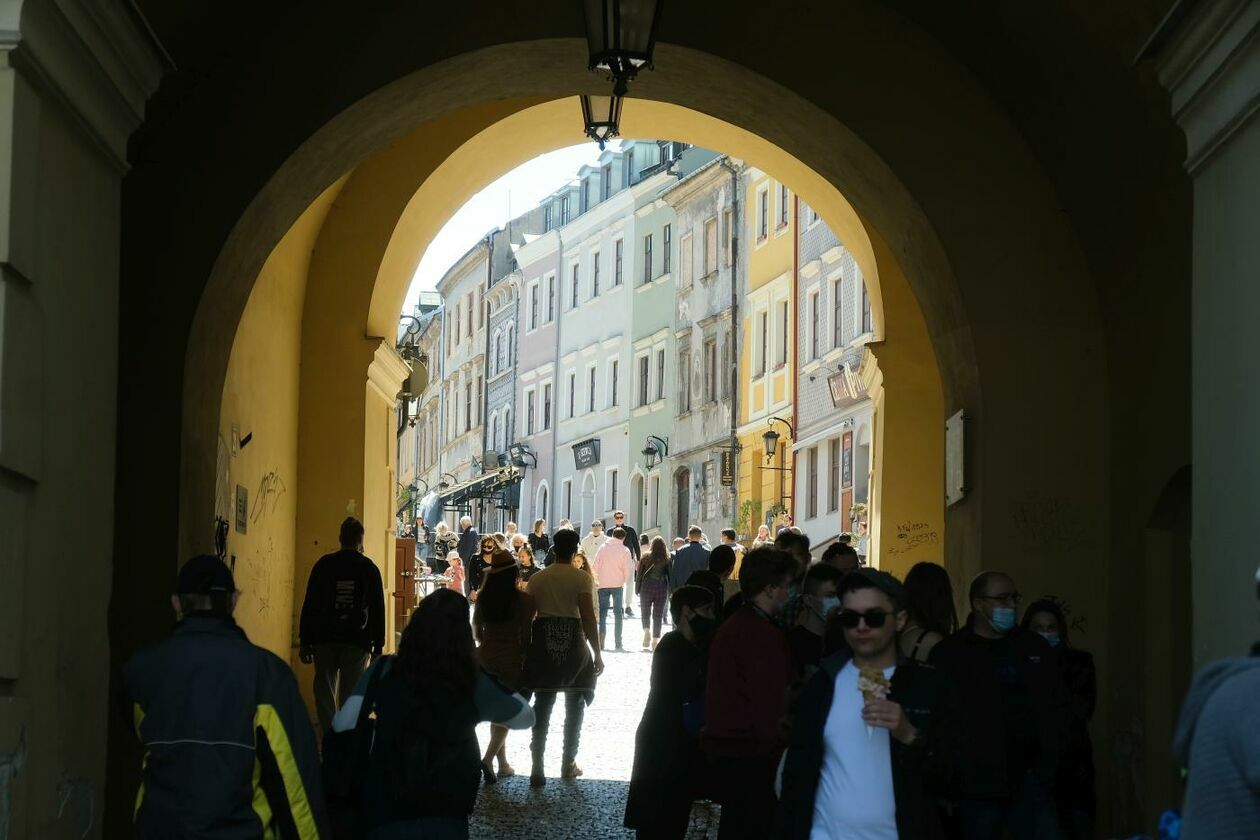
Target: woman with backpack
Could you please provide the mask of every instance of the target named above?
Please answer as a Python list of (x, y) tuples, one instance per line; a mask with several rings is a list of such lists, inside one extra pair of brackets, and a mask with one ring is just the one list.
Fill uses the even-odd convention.
[(361, 780), (361, 834), (373, 840), (400, 838), (468, 838), (468, 816), (474, 807), (482, 773), (475, 727), (485, 720), (513, 729), (529, 728), (534, 716), (526, 700), (507, 691), (477, 665), (466, 598), (453, 591), (441, 589), (422, 599), (403, 633), (397, 655), (378, 658), (334, 718), (333, 732), (354, 731), (364, 765), (354, 769)]
[[(477, 657), (482, 667), (507, 688), (517, 692), (521, 687), (524, 656), (530, 637), (530, 630), (535, 612), (534, 599), (517, 586), (520, 575), (518, 566), (509, 553), (503, 550), (493, 555), (479, 591), (473, 616), (473, 633), (478, 642)], [(494, 784), (498, 777), (509, 777), (515, 774), (506, 757), (507, 727), (492, 723), (491, 736), (481, 763), (482, 773), (487, 784)], [(492, 763), (496, 758), (498, 762), (497, 777)]]

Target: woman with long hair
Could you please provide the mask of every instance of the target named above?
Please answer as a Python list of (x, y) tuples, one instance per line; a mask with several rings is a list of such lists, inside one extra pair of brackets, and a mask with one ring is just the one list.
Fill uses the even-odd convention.
[(486, 570), (490, 565), (493, 555), (501, 550), (495, 536), (491, 534), (483, 534), (479, 542), (479, 554), (470, 558), (466, 572), (468, 579), (470, 603), (475, 603)]
[(770, 529), (768, 525), (764, 524), (759, 526), (757, 535), (753, 541), (752, 546), (755, 549), (763, 545), (768, 544), (773, 545), (774, 539), (770, 534)]
[[(494, 554), (490, 567), (486, 571), (473, 614), (473, 631), (478, 643), (477, 658), (483, 668), (497, 678), (506, 687), (514, 691), (521, 690), (523, 664), (535, 610), (533, 597), (518, 588), (519, 568), (507, 551)], [(499, 778), (516, 775), (506, 756), (507, 727), (492, 724), (490, 740), (482, 759), (482, 771), (486, 782), (491, 785)], [(497, 776), (492, 763), (497, 758), (498, 764)]]
[(506, 692), (476, 664), (467, 599), (452, 590), (439, 590), (421, 600), (402, 635), (397, 656), (380, 657), (363, 677), (334, 719), (333, 730), (343, 732), (356, 728), (361, 717), (373, 731), (363, 733), (368, 755), (363, 778), (362, 811), (365, 834), (373, 840), (422, 837), (468, 838), (468, 817), (475, 804), (481, 770), (475, 728), (483, 720), (518, 730), (532, 725), (533, 715), (523, 697)]
[(637, 576), (639, 587), (644, 650), (654, 650), (660, 641), (663, 616), (669, 596), (672, 563), (666, 543), (662, 537), (656, 536), (651, 542), (648, 551), (640, 558)]
[(449, 557), (449, 553), (457, 548), (458, 540), (458, 535), (451, 530), (445, 521), (439, 521), (434, 529), (432, 557), (434, 558), (433, 569), (434, 573), (443, 574), (446, 570), (445, 558)]
[(551, 546), (551, 540), (546, 531), (546, 523), (545, 519), (539, 518), (534, 521), (531, 533), (526, 536), (530, 547), (536, 557), (545, 557)]
[(1096, 812), (1095, 774), (1092, 746), (1087, 727), (1096, 706), (1096, 671), (1092, 656), (1089, 652), (1072, 647), (1069, 641), (1069, 628), (1061, 604), (1054, 599), (1046, 598), (1032, 602), (1025, 610), (1021, 624), (1022, 629), (1040, 634), (1059, 657), (1070, 718), (1067, 739), (1055, 784), (1056, 800), (1065, 837), (1074, 840), (1093, 837)]
[(937, 563), (921, 562), (911, 568), (903, 584), (907, 621), (898, 641), (900, 651), (903, 656), (923, 662), (927, 662), (934, 646), (959, 628), (951, 581), (945, 569)]
[(517, 557), (520, 573), (519, 588), (525, 589), (530, 578), (539, 571), (539, 567), (536, 565), (534, 555), (531, 549), (528, 545), (522, 545), (517, 552)]

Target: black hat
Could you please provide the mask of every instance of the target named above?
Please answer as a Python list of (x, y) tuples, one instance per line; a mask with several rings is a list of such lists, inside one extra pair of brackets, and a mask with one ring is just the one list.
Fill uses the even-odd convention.
[[(861, 567), (847, 573), (846, 579), (857, 577), (861, 578), (888, 596), (893, 603), (899, 607), (904, 603), (904, 588), (901, 582), (891, 574), (871, 567)], [(844, 592), (847, 588), (842, 580), (840, 589)]]
[(218, 592), (235, 592), (235, 587), (232, 572), (219, 557), (212, 555), (199, 555), (188, 561), (179, 571), (176, 586), (176, 594), (202, 595)]

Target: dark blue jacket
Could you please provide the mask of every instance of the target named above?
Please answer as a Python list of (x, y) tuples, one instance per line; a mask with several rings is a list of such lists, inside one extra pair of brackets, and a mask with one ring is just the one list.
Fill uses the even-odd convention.
[(689, 541), (673, 555), (673, 566), (671, 574), (672, 585), (674, 589), (685, 585), (693, 572), (703, 570), (708, 571), (709, 552), (701, 543)]
[(123, 681), (128, 710), (146, 755), (135, 813), (136, 838), (329, 838), (314, 733), (291, 670), (280, 658), (252, 644), (232, 619), (194, 613), (179, 623), (171, 637), (132, 659), (124, 669)]

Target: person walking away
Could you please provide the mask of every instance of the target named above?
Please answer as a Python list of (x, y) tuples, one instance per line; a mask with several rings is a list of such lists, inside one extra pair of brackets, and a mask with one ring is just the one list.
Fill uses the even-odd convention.
[(1052, 650), (1042, 637), (1019, 629), (1015, 617), (1020, 596), (1010, 575), (988, 570), (974, 578), (968, 593), (972, 611), (964, 627), (935, 646), (931, 661), (942, 672), (945, 686), (938, 718), (940, 738), (937, 748), (947, 763), (949, 787), (945, 794), (952, 805), (955, 834), (968, 840), (999, 840), (1005, 830), (1022, 840), (1057, 840), (1061, 837), (1052, 792), (1068, 724), (1061, 674)]
[(840, 607), (839, 586), (845, 576), (833, 567), (820, 563), (811, 567), (806, 574), (802, 586), (802, 607), (794, 625), (788, 630), (787, 641), (792, 654), (794, 676), (799, 679), (808, 676), (820, 663), (823, 657), (825, 634), (829, 615)]
[(335, 732), (354, 730), (366, 703), (369, 707), (364, 724), (373, 726), (362, 788), (363, 834), (374, 840), (410, 840), (414, 838), (468, 838), (468, 817), (475, 805), (481, 774), (476, 726), (484, 720), (511, 729), (526, 729), (533, 723), (532, 713), (525, 699), (506, 690), (477, 665), (470, 625), (468, 601), (456, 591), (439, 590), (421, 600), (402, 635), (397, 656), (382, 657), (362, 679), (333, 722)]
[(541, 563), (548, 553), (551, 546), (551, 540), (546, 530), (546, 520), (539, 518), (534, 521), (532, 531), (526, 536), (529, 546), (537, 562)]
[(625, 544), (625, 532), (621, 527), (615, 527), (611, 538), (604, 541), (597, 551), (591, 564), (592, 572), (598, 583), (599, 619), (599, 635), (601, 650), (606, 639), (607, 615), (610, 605), (613, 611), (614, 623), (615, 650), (623, 653), (623, 593), (626, 581), (633, 579), (634, 563), (631, 552)]
[(737, 532), (731, 528), (726, 528), (721, 530), (720, 535), (720, 543), (728, 546), (734, 551), (736, 560), (734, 569), (731, 574), (731, 580), (737, 582), (740, 569), (745, 551), (744, 547), (738, 540)]
[(946, 570), (936, 563), (919, 562), (907, 574), (904, 586), (907, 624), (897, 640), (902, 656), (922, 662), (930, 661), (930, 655), (937, 644), (957, 631), (958, 627), (952, 584)]
[(475, 602), (476, 597), (473, 593), (478, 591), (482, 583), (485, 571), (489, 566), (495, 553), (502, 550), (492, 535), (483, 535), (479, 543), (478, 552), (471, 559), (466, 561), (465, 571), (466, 577), (466, 588), (471, 602)]
[(1062, 672), (1067, 709), (1069, 714), (1067, 735), (1054, 787), (1054, 792), (1062, 829), (1066, 840), (1089, 840), (1093, 837), (1096, 812), (1096, 791), (1092, 744), (1088, 731), (1088, 724), (1095, 710), (1097, 695), (1097, 680), (1093, 657), (1089, 652), (1071, 647), (1066, 619), (1060, 604), (1051, 598), (1034, 601), (1025, 611), (1020, 627), (1043, 637), (1057, 654)]
[(480, 575), (476, 572), (474, 560), (478, 555), (481, 548), (482, 542), (470, 516), (464, 515), (459, 522), (460, 530), (456, 547), (465, 568), (466, 580), (465, 595), (475, 590), (480, 583)]
[[(625, 533), (623, 540), (632, 555), (632, 568), (637, 569), (641, 556), (639, 536), (636, 530), (627, 523), (624, 511), (618, 510), (613, 514), (614, 528), (620, 527)], [(636, 593), (634, 576), (632, 574), (630, 579), (626, 582), (624, 589), (625, 617), (633, 619), (634, 613), (632, 608), (633, 598)]]
[(708, 570), (716, 575), (720, 582), (722, 589), (720, 600), (717, 607), (719, 611), (735, 596), (739, 593), (739, 583), (735, 571), (738, 563), (736, 551), (728, 543), (721, 543), (710, 551), (708, 562)]
[(701, 747), (711, 763), (712, 776), (721, 806), (719, 840), (754, 840), (771, 836), (776, 805), (773, 783), (783, 743), (780, 729), (791, 672), (791, 657), (783, 631), (770, 620), (786, 607), (797, 562), (791, 556), (768, 547), (750, 552), (744, 562), (740, 582), (746, 605), (720, 626), (710, 646), (705, 701), (705, 719), (700, 738)]
[(820, 558), (820, 562), (832, 566), (842, 573), (848, 573), (861, 567), (861, 562), (855, 550), (847, 544), (836, 542), (827, 547)]
[[(636, 830), (639, 840), (680, 840), (687, 835), (692, 801), (708, 793), (705, 781), (708, 775), (688, 709), (703, 704), (706, 650), (715, 627), (712, 594), (702, 588), (685, 586), (675, 591), (669, 601), (676, 629), (663, 636), (652, 659), (651, 689), (636, 733), (634, 759), (625, 812), (624, 825)], [(665, 541), (658, 537), (663, 554)]]
[(591, 530), (581, 541), (580, 545), (583, 552), (588, 559), (592, 561), (601, 546), (607, 541), (608, 537), (604, 532), (602, 520), (594, 520), (591, 525)]
[(274, 837), (323, 838), (329, 836), (315, 739), (294, 677), (286, 662), (251, 643), (232, 617), (239, 596), (231, 572), (219, 557), (202, 554), (181, 567), (171, 600), (177, 622), (172, 636), (129, 660), (122, 673), (123, 695), (145, 754), (134, 814), (135, 838), (198, 837)]
[(895, 637), (906, 621), (901, 584), (891, 574), (872, 569), (861, 569), (842, 578), (840, 619), (847, 643), (842, 651), (827, 658), (809, 678), (794, 707), (782, 770), (781, 794), (776, 837), (798, 840), (813, 838), (861, 838), (868, 840), (936, 840), (943, 835), (925, 767), (941, 677), (935, 668), (900, 657)]
[[(1186, 771), (1186, 787), (1181, 830), (1182, 840), (1204, 840), (1221, 837), (1260, 837), (1260, 728), (1257, 724), (1256, 698), (1260, 691), (1260, 644), (1254, 644), (1249, 658), (1230, 658), (1209, 663), (1195, 676), (1184, 702), (1173, 744), (1173, 756)], [(1256, 595), (1260, 599), (1260, 567), (1255, 574)]]
[(463, 595), (465, 590), (465, 573), (462, 562), (457, 550), (451, 550), (448, 554), (446, 559), (447, 569), (445, 573), (449, 581), (445, 587)]
[(672, 563), (664, 539), (658, 536), (651, 540), (649, 551), (639, 560), (638, 574), (640, 597), (640, 612), (643, 631), (643, 649), (655, 650), (661, 639), (663, 613), (669, 594)]
[(675, 551), (672, 578), (678, 585), (683, 585), (688, 582), (693, 572), (703, 570), (708, 571), (709, 551), (702, 546), (702, 532), (699, 527), (694, 525), (689, 528), (686, 544)]
[(320, 558), (311, 571), (299, 620), (299, 658), (305, 664), (315, 664), (313, 691), (321, 735), (329, 729), (333, 716), (369, 664), (369, 658), (383, 653), (385, 633), (385, 605), (381, 574), (374, 562), (362, 554), (364, 527), (357, 519), (348, 516), (341, 525), (339, 534), (340, 550)]
[[(481, 666), (504, 686), (514, 692), (522, 689), (524, 658), (535, 610), (533, 597), (518, 588), (519, 568), (508, 552), (498, 552), (493, 557), (484, 577), (473, 614), (474, 638), (478, 641), (477, 658)], [(495, 724), (491, 726), (491, 735), (482, 760), (482, 771), (486, 782), (492, 784), (500, 777), (516, 775), (506, 756), (507, 727)], [(497, 759), (498, 765), (497, 775), (491, 763)]]
[(575, 531), (563, 530), (556, 533), (553, 543), (555, 562), (534, 576), (530, 583), (530, 594), (534, 597), (536, 612), (526, 657), (524, 682), (534, 693), (534, 722), (531, 745), (532, 765), (530, 787), (542, 787), (546, 782), (544, 767), (545, 748), (551, 714), (559, 691), (565, 693), (565, 714), (562, 779), (571, 781), (583, 773), (576, 760), (585, 708), (593, 698), (596, 679), (604, 668), (595, 618), (593, 578), (572, 565), (580, 539)]

